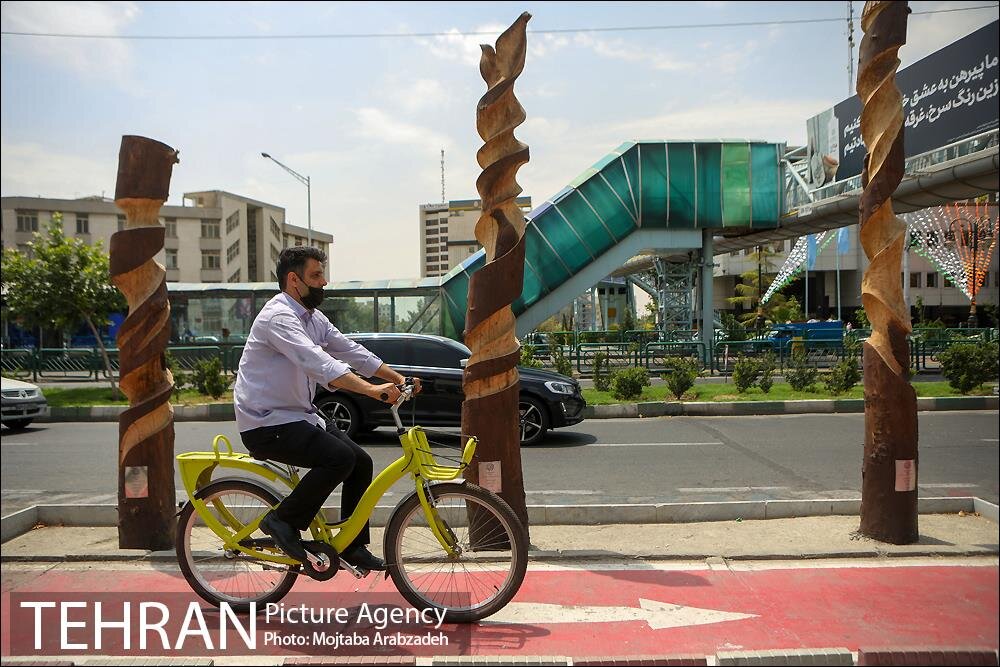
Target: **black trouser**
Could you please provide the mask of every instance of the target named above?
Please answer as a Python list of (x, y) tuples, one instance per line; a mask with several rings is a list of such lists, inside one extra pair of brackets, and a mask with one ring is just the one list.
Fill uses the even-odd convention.
[[(332, 491), (343, 481), (344, 485), (342, 494), (341, 519), (345, 519), (352, 514), (373, 478), (373, 463), (371, 457), (344, 433), (331, 423), (328, 431), (304, 420), (276, 426), (262, 427), (240, 433), (242, 441), (254, 458), (285, 463), (299, 467), (310, 468), (293, 491), (281, 502), (276, 511), (278, 517), (299, 530), (306, 530)], [(367, 522), (358, 537), (348, 546), (347, 550), (370, 543), (369, 526)]]

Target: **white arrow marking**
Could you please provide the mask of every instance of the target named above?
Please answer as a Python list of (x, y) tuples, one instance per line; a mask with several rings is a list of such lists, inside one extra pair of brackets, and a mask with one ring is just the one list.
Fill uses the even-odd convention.
[(644, 621), (653, 629), (693, 626), (753, 618), (757, 615), (698, 608), (672, 604), (639, 598), (639, 607), (601, 606), (572, 606), (544, 603), (511, 603), (481, 623), (510, 623), (533, 624), (562, 623), (589, 623), (635, 621)]

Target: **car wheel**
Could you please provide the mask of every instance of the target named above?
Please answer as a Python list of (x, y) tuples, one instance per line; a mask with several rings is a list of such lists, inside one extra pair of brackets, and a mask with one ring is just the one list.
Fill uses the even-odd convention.
[(315, 405), (328, 426), (331, 422), (351, 438), (355, 437), (362, 427), (362, 421), (360, 412), (354, 403), (347, 399), (335, 396), (331, 396), (320, 401)]
[(549, 427), (549, 420), (545, 407), (539, 402), (533, 398), (523, 397), (519, 402), (520, 436), (522, 445), (531, 445), (540, 441)]
[(25, 419), (11, 420), (4, 423), (11, 429), (22, 429), (27, 427), (33, 420), (31, 418)]

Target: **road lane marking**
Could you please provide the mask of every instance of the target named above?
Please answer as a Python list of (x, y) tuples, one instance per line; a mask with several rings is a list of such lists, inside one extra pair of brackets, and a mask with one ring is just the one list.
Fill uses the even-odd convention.
[(967, 488), (978, 487), (978, 484), (970, 483), (920, 483), (918, 486), (922, 488)]
[(786, 490), (791, 488), (786, 486), (743, 486), (739, 487), (679, 487), (676, 490), (682, 493), (729, 493), (753, 491), (769, 491)]
[(708, 442), (661, 442), (639, 443), (591, 443), (586, 447), (632, 447), (655, 446), (719, 446), (725, 444), (717, 441), (710, 441)]

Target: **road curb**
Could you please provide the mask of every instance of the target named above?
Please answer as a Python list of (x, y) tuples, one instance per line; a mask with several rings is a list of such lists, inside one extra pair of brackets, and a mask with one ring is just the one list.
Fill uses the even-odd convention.
[[(812, 399), (807, 400), (772, 401), (688, 402), (673, 401), (602, 405), (589, 405), (584, 411), (584, 417), (590, 419), (659, 417), (664, 416), (762, 416), (788, 414), (864, 413), (864, 399)], [(972, 397), (922, 397), (917, 399), (917, 411), (995, 410), (1000, 408), (1000, 396), (976, 396)]]
[[(812, 399), (783, 401), (682, 402), (677, 401), (632, 403), (604, 405), (588, 405), (583, 412), (585, 419), (632, 418), (643, 418), (667, 416), (760, 416), (790, 414), (864, 413), (864, 399)], [(116, 422), (128, 406), (94, 406), (90, 407), (52, 407), (47, 417), (39, 418), (37, 422)], [(925, 397), (917, 399), (917, 411), (995, 410), (1000, 409), (1000, 396), (976, 396), (972, 397)], [(174, 422), (200, 421), (234, 421), (235, 417), (233, 403), (216, 403), (190, 406), (174, 406)]]
[[(860, 499), (816, 499), (812, 500), (779, 500), (683, 503), (578, 505), (528, 505), (528, 516), (532, 525), (583, 525), (681, 523), (758, 520), (820, 516), (857, 516), (860, 512)], [(116, 505), (36, 505), (3, 517), (0, 521), (0, 541), (5, 543), (31, 530), (36, 526), (91, 527), (108, 527), (117, 525), (118, 518)], [(977, 513), (994, 523), (998, 523), (998, 506), (982, 499), (971, 497), (930, 497), (917, 499), (919, 514)], [(577, 558), (607, 556), (606, 552), (573, 552), (538, 552), (539, 557)], [(392, 511), (392, 506), (377, 506), (372, 516), (371, 526), (384, 527)], [(337, 508), (325, 508), (330, 516), (337, 516)], [(661, 557), (656, 554), (643, 554), (642, 559)], [(871, 555), (871, 550), (859, 549), (858, 554)], [(799, 553), (780, 557), (810, 557)], [(17, 560), (5, 555), (0, 560)], [(975, 554), (996, 552), (986, 549)]]

